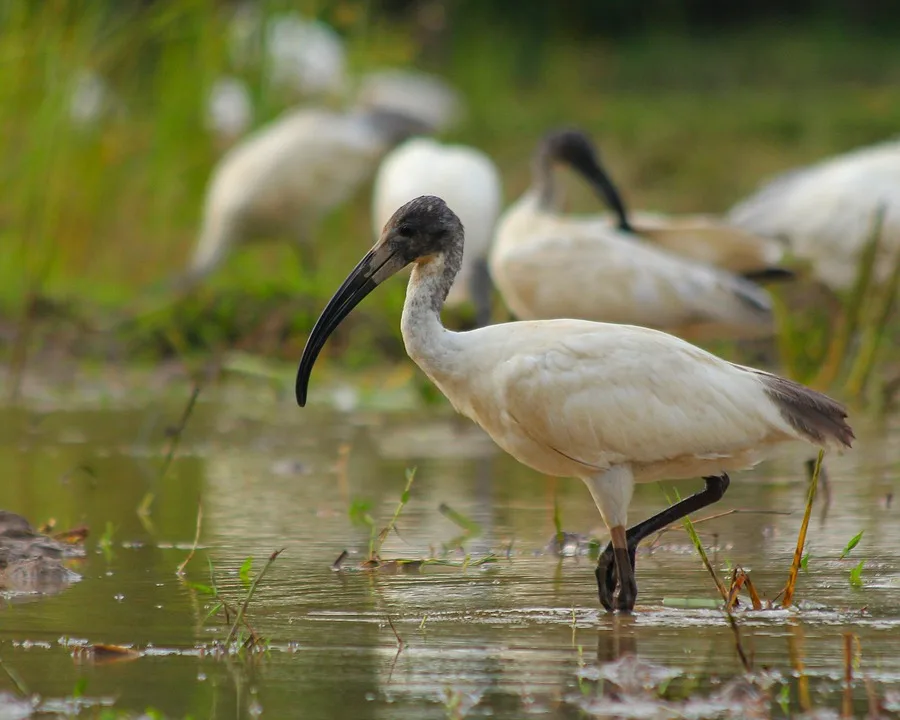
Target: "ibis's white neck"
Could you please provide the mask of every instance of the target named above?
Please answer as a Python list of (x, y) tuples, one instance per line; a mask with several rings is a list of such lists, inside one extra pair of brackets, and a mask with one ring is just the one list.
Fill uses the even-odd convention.
[(541, 150), (533, 160), (532, 169), (532, 181), (530, 193), (534, 198), (536, 206), (541, 210), (547, 212), (553, 212), (558, 210), (563, 202), (562, 191), (555, 175), (552, 158), (549, 153)]
[(406, 350), (411, 359), (433, 380), (437, 381), (456, 367), (456, 357), (460, 348), (459, 335), (444, 328), (440, 318), (440, 311), (461, 264), (462, 252), (462, 242), (457, 243), (443, 253), (436, 255), (424, 262), (414, 264), (408, 285), (401, 321), (401, 330)]

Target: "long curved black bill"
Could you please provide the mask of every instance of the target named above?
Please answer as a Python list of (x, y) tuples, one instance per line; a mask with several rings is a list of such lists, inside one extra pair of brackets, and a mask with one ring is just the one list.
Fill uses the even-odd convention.
[(570, 164), (586, 179), (617, 216), (619, 229), (628, 232), (634, 232), (628, 220), (625, 205), (617, 189), (597, 158), (591, 154), (591, 156), (581, 156)]
[(380, 244), (368, 252), (348, 276), (324, 309), (313, 328), (307, 341), (298, 369), (295, 387), (297, 404), (302, 407), (306, 404), (309, 380), (313, 366), (322, 348), (330, 335), (354, 308), (382, 281), (399, 270), (406, 264), (395, 255), (386, 244)]
[(595, 163), (589, 174), (587, 174), (587, 178), (598, 193), (602, 196), (618, 218), (618, 223), (619, 229), (628, 232), (634, 232), (628, 220), (627, 214), (624, 203), (617, 189), (605, 171), (599, 163)]

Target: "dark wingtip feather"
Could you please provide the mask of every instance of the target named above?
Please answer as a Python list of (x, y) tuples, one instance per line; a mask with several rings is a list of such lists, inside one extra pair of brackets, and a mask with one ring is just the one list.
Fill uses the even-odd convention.
[(825, 395), (794, 382), (771, 374), (759, 372), (769, 397), (776, 403), (783, 418), (800, 434), (817, 445), (824, 446), (836, 444), (849, 448), (855, 438), (852, 428), (846, 421), (847, 412), (844, 406)]
[(759, 283), (778, 282), (790, 281), (796, 279), (796, 273), (792, 270), (786, 268), (776, 267), (771, 267), (742, 273), (742, 277), (748, 280)]

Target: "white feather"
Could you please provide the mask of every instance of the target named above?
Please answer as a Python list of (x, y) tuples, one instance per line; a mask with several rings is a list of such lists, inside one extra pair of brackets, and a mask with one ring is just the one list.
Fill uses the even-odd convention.
[(708, 264), (735, 273), (746, 273), (757, 272), (780, 266), (785, 259), (787, 246), (778, 240), (748, 232), (713, 216), (705, 215), (673, 215), (644, 211), (629, 211), (628, 219), (633, 229), (645, 240), (687, 259)]
[(350, 197), (372, 174), (392, 143), (365, 115), (341, 113), (318, 109), (300, 109), (254, 132), (224, 156), (215, 169), (208, 186), (201, 234), (191, 265), (192, 273), (208, 273), (238, 244), (252, 240), (287, 235), (300, 244), (308, 241), (308, 234), (322, 216)]
[(255, 68), (263, 64), (269, 81), (275, 87), (288, 90), (300, 97), (306, 98), (319, 95), (338, 96), (345, 92), (347, 83), (346, 52), (343, 40), (329, 25), (296, 12), (277, 13), (265, 18), (259, 7), (244, 2), (234, 10), (229, 25), (229, 50), (232, 64), (239, 69)]
[(487, 259), (502, 201), (502, 185), (499, 172), (494, 162), (484, 153), (474, 148), (461, 145), (448, 145), (426, 138), (413, 138), (398, 146), (386, 156), (380, 165), (374, 181), (372, 214), (374, 234), (377, 238), (395, 210), (413, 198), (423, 195), (441, 196), (453, 207), (465, 226), (466, 236), (462, 268), (448, 295), (447, 302), (450, 306), (468, 299), (467, 288), (475, 261)]
[(765, 184), (757, 192), (734, 207), (728, 215), (729, 221), (750, 231), (787, 240), (794, 255), (809, 262), (817, 278), (834, 289), (841, 290), (851, 287), (855, 281), (861, 253), (872, 232), (878, 208), (882, 206), (885, 210), (880, 253), (875, 264), (876, 277), (883, 281), (892, 270), (895, 255), (900, 245), (900, 141), (894, 140), (841, 155), (808, 167), (786, 173)]
[(215, 81), (210, 91), (207, 103), (207, 111), (205, 120), (207, 128), (223, 141), (230, 142), (241, 136), (251, 125), (253, 118), (253, 106), (249, 91), (245, 83), (238, 78), (230, 77), (221, 77)]
[(509, 309), (520, 319), (574, 318), (651, 326), (694, 337), (767, 335), (774, 329), (770, 301), (765, 291), (743, 279), (707, 265), (685, 259), (617, 229), (609, 217), (567, 216), (543, 209), (535, 193), (531, 191), (506, 211), (499, 222), (490, 258), (491, 275)]
[(355, 104), (358, 108), (391, 110), (419, 119), (437, 132), (446, 130), (460, 122), (465, 112), (464, 103), (459, 93), (441, 78), (423, 72), (399, 69), (384, 69), (367, 73), (360, 78), (355, 97)]

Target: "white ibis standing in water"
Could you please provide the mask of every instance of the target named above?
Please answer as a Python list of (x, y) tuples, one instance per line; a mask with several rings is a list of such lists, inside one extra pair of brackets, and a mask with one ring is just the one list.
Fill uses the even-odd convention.
[(502, 203), (502, 182), (496, 164), (484, 152), (468, 146), (443, 144), (429, 138), (416, 137), (408, 140), (391, 151), (382, 161), (374, 181), (372, 217), (376, 239), (396, 209), (410, 200), (425, 194), (440, 196), (454, 208), (466, 228), (466, 242), (461, 269), (447, 297), (447, 306), (457, 305), (468, 299), (474, 304), (476, 325), (482, 326), (490, 323), (492, 286), (487, 266), (487, 258)]
[[(236, 246), (253, 240), (288, 236), (301, 252), (309, 246), (311, 233), (323, 216), (350, 197), (375, 171), (381, 159), (391, 148), (411, 135), (426, 132), (430, 129), (419, 120), (395, 112), (378, 109), (343, 113), (321, 109), (299, 109), (256, 131), (230, 150), (217, 165), (208, 186), (200, 237), (187, 274), (179, 281), (187, 289), (213, 272)], [(313, 260), (307, 255), (306, 264)]]
[[(765, 290), (737, 275), (678, 255), (647, 241), (632, 228), (620, 196), (599, 163), (592, 141), (581, 132), (569, 129), (551, 132), (541, 141), (534, 158), (532, 186), (500, 219), (490, 257), (490, 273), (508, 308), (520, 319), (548, 319), (565, 317), (649, 326), (693, 338), (728, 337), (756, 337), (770, 334), (775, 329), (771, 301)], [(618, 218), (618, 227), (607, 217), (565, 215), (559, 209), (560, 194), (553, 170), (556, 164), (567, 164), (577, 171), (607, 200)]]
[(879, 208), (883, 208), (880, 245), (873, 268), (877, 281), (885, 281), (894, 267), (894, 256), (900, 246), (900, 140), (893, 140), (834, 157), (808, 167), (792, 170), (769, 181), (754, 194), (732, 208), (728, 216), (730, 222), (756, 233), (785, 239), (796, 257), (809, 263), (816, 278), (835, 291), (848, 290), (854, 285), (862, 251), (873, 232)]
[[(573, 320), (519, 321), (459, 333), (446, 330), (440, 320), (441, 307), (463, 260), (464, 230), (459, 218), (438, 197), (426, 196), (412, 200), (394, 213), (376, 244), (363, 258), (328, 303), (309, 336), (296, 376), (297, 404), (305, 405), (312, 366), (329, 335), (362, 299), (393, 274), (413, 264), (400, 326), (408, 354), (459, 411), (480, 425), (498, 445), (526, 465), (547, 475), (579, 477), (586, 483), (610, 532), (611, 540), (596, 568), (600, 601), (609, 610), (632, 611), (637, 591), (634, 575), (635, 547), (645, 536), (721, 498), (729, 485), (728, 472), (752, 466), (772, 444), (799, 439), (823, 447), (849, 447), (853, 437), (842, 405), (799, 384), (762, 371), (729, 363), (673, 336), (647, 328)], [(690, 478), (703, 476), (705, 489), (626, 531), (627, 512), (635, 482)]]

